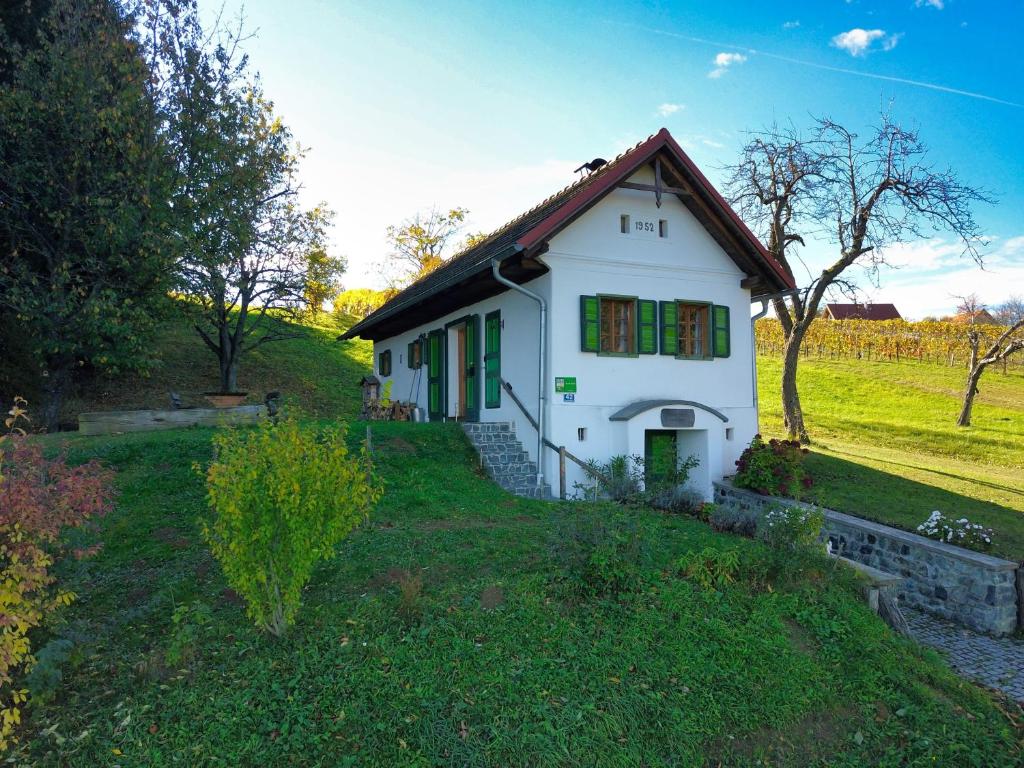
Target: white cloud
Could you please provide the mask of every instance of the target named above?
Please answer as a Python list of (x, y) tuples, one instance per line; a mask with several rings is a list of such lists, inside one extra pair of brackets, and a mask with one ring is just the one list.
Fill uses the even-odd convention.
[(885, 39), (882, 44), (882, 49), (885, 51), (889, 51), (895, 48), (903, 36), (904, 33), (896, 33)]
[(787, 21), (782, 24), (782, 29), (792, 29), (800, 27), (800, 20), (793, 20), (791, 21)]
[(724, 75), (729, 68), (747, 61), (747, 56), (739, 53), (725, 52), (720, 52), (715, 56), (714, 63), (717, 67), (708, 73), (709, 78), (716, 79)]
[(940, 10), (944, 10), (945, 0), (916, 0), (915, 5), (918, 7), (931, 7)]
[(1013, 286), (1024, 285), (1024, 234), (1002, 240), (989, 236), (990, 245), (983, 250), (984, 269), (980, 268), (968, 255), (964, 255), (962, 243), (941, 238), (893, 245), (884, 252), (889, 261), (900, 268), (881, 272), (881, 287), (876, 300), (894, 302), (905, 317), (943, 316), (955, 312), (958, 297), (974, 293), (989, 304), (998, 304), (1013, 292)]
[(727, 67), (731, 65), (745, 62), (748, 58), (744, 55), (739, 53), (730, 53), (722, 52), (717, 54), (714, 61), (717, 67)]
[(660, 117), (667, 117), (686, 108), (685, 105), (676, 103), (669, 103), (665, 102), (658, 106), (656, 111)]
[(894, 49), (902, 37), (902, 33), (887, 36), (886, 31), (879, 29), (866, 30), (861, 28), (855, 28), (832, 37), (832, 45), (847, 52), (852, 56), (857, 57), (864, 56), (869, 52), (876, 41), (881, 41), (882, 50), (888, 51)]

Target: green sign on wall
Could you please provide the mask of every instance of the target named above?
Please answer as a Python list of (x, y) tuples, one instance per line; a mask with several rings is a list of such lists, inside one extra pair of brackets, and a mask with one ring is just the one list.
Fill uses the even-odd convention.
[(555, 389), (557, 393), (577, 393), (577, 382), (576, 377), (555, 377)]

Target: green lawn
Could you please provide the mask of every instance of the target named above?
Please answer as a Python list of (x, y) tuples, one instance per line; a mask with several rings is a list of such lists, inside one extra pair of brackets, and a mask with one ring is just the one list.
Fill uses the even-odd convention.
[[(1024, 373), (1005, 374), (992, 370), (982, 379), (971, 428), (955, 427), (964, 370), (931, 364), (855, 361), (803, 360), (799, 369), (800, 394), (813, 444), (808, 464), (816, 483), (810, 498), (827, 506), (912, 530), (935, 509), (987, 525), (995, 529), (994, 553), (1016, 560), (1024, 559)], [(780, 402), (781, 359), (764, 357), (758, 360), (762, 430), (768, 435), (783, 435)]]
[[(13, 763), (36, 766), (248, 766), (427, 765), (634, 766), (649, 765), (1018, 766), (1020, 734), (987, 694), (953, 676), (936, 656), (894, 636), (863, 606), (849, 575), (814, 560), (792, 560), (786, 575), (756, 588), (744, 574), (763, 573), (771, 559), (760, 543), (715, 534), (699, 521), (642, 511), (631, 512), (652, 548), (646, 590), (617, 599), (575, 599), (561, 584), (562, 565), (551, 553), (557, 518), (583, 508), (510, 498), (482, 476), (462, 434), (450, 425), (375, 425), (376, 461), (388, 493), (368, 522), (318, 571), (306, 592), (298, 624), (280, 641), (253, 630), (199, 537), (197, 521), (204, 512), (203, 483), (191, 464), (209, 461), (211, 431), (202, 429), (68, 440), (75, 458), (98, 457), (117, 468), (122, 495), (118, 508), (100, 527), (105, 549), (92, 560), (66, 564), (63, 577), (80, 596), (60, 633), (76, 643), (55, 693), (31, 706)], [(743, 569), (738, 584), (709, 593), (678, 576), (671, 564), (681, 553), (704, 547), (739, 550)], [(182, 635), (170, 622), (175, 607), (197, 602), (210, 611), (210, 622), (197, 626), (184, 661), (169, 666), (166, 652)], [(411, 619), (402, 617), (396, 581), (405, 571), (424, 579)]]

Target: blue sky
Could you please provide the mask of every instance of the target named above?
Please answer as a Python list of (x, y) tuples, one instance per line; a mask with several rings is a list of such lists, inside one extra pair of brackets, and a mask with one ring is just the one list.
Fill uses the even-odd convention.
[[(385, 227), (433, 206), (470, 208), (470, 230), (491, 230), (573, 180), (572, 168), (598, 155), (609, 158), (665, 125), (715, 183), (723, 177), (722, 167), (734, 160), (747, 132), (776, 121), (805, 125), (811, 115), (828, 115), (851, 127), (867, 128), (887, 103), (901, 122), (919, 125), (937, 166), (954, 166), (966, 181), (992, 191), (1000, 203), (976, 209), (990, 242), (986, 273), (959, 257), (959, 249), (944, 235), (892, 249), (891, 258), (905, 267), (883, 273), (880, 290), (864, 281), (865, 297), (896, 302), (906, 314), (919, 317), (952, 309), (955, 295), (974, 291), (993, 303), (1024, 287), (1024, 63), (1018, 51), (1024, 26), (1024, 2), (947, 0), (821, 0), (794, 3), (692, 2), (575, 4), (552, 2), (367, 2), (247, 0), (244, 13), (257, 34), (247, 49), (281, 115), (310, 152), (302, 171), (308, 200), (326, 200), (338, 213), (333, 242), (350, 259), (349, 286), (378, 284), (374, 266), (386, 252)], [(812, 268), (830, 255), (822, 243), (804, 254)], [(241, 10), (241, 2), (227, 0), (228, 12)]]

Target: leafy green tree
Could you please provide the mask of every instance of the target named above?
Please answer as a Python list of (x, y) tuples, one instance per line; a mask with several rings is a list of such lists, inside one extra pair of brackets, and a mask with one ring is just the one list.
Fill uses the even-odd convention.
[[(312, 264), (308, 255), (325, 250), (326, 232), (333, 214), (323, 204), (307, 211), (299, 207), (297, 172), (302, 153), (262, 90), (258, 77), (249, 70), (247, 58), (238, 52), (242, 33), (218, 28), (209, 33), (202, 29), (195, 0), (180, 0), (172, 14), (152, 14), (154, 57), (162, 60), (158, 70), (167, 75), (162, 87), (167, 113), (174, 116), (166, 130), (177, 161), (177, 183), (172, 197), (183, 254), (177, 284), (197, 334), (220, 361), (220, 392), (236, 392), (241, 355), (266, 343), (296, 335), (283, 320), (298, 316), (306, 303), (311, 283), (323, 278), (323, 264)], [(328, 272), (340, 265), (328, 264)]]
[[(463, 208), (454, 208), (446, 212), (433, 209), (426, 215), (418, 213), (398, 226), (388, 226), (386, 235), (391, 251), (380, 267), (390, 288), (403, 288), (439, 268), (449, 256), (448, 249), (454, 239), (462, 229), (465, 218), (470, 211)], [(482, 239), (479, 234), (474, 234), (456, 250), (460, 250)]]
[(0, 272), (0, 305), (18, 320), (30, 342), (33, 361), (43, 379), (43, 421), (50, 430), (58, 426), (60, 409), (77, 369), (84, 365), (112, 373), (146, 366), (149, 332), (165, 300), (174, 255), (168, 237), (169, 211), (166, 203), (170, 164), (157, 130), (158, 118), (146, 66), (134, 33), (136, 21), (113, 2), (53, 0), (31, 48), (6, 38), (5, 47), (11, 66), (8, 83), (0, 89), (0, 233), (4, 238)]
[(347, 267), (347, 261), (344, 257), (332, 256), (322, 247), (316, 247), (306, 253), (306, 266), (307, 276), (304, 300), (308, 311), (313, 314), (323, 311), (323, 304), (341, 288), (340, 281)]
[(333, 313), (341, 322), (349, 323), (355, 320), (362, 320), (395, 295), (395, 291), (391, 289), (379, 290), (368, 288), (356, 288), (343, 291), (336, 296), (333, 301)]

